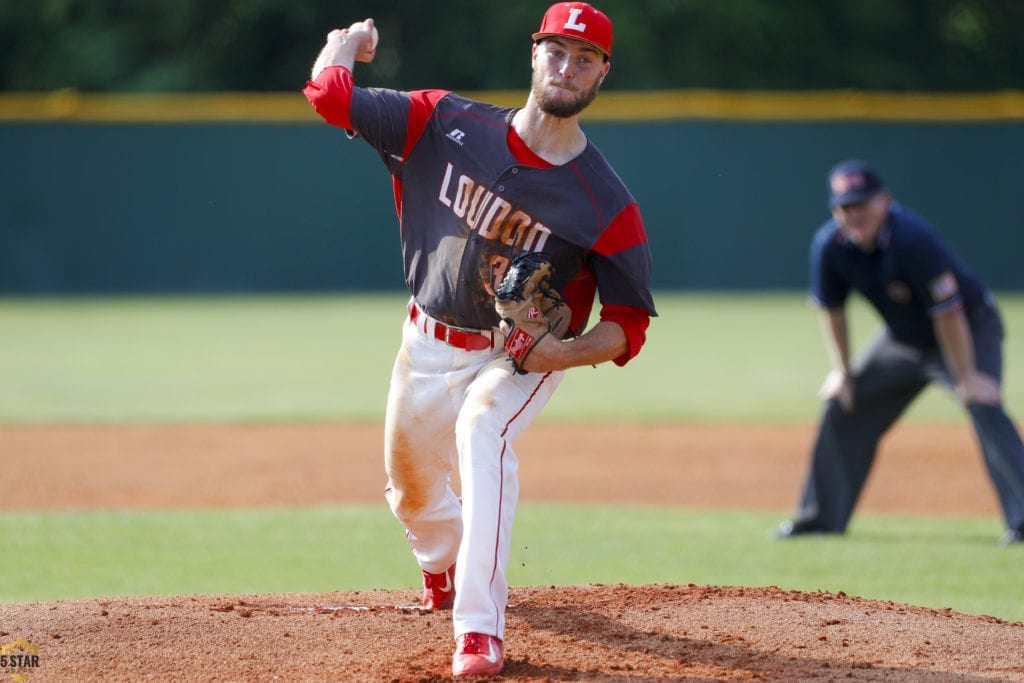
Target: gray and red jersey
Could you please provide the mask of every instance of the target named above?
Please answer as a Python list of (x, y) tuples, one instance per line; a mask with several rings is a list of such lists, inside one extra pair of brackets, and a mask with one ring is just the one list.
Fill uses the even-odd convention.
[(616, 361), (621, 364), (641, 350), (650, 316), (656, 314), (650, 289), (651, 255), (637, 202), (593, 143), (569, 163), (555, 167), (531, 153), (510, 125), (516, 110), (480, 103), (443, 90), (407, 91), (356, 88), (350, 72), (342, 67), (328, 67), (304, 91), (314, 108), (327, 122), (356, 132), (376, 150), (393, 177), (407, 285), (418, 305), (431, 316), (457, 327), (488, 330), (499, 323), (493, 303), (494, 291), (514, 257), (524, 252), (543, 252), (551, 258), (555, 271), (553, 284), (573, 310), (571, 329), (578, 333), (586, 326), (597, 291), (602, 304), (601, 318), (619, 323), (629, 338), (630, 352)]

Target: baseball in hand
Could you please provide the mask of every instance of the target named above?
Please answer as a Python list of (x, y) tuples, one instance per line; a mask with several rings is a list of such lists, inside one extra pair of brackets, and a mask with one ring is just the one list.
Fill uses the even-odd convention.
[[(376, 27), (371, 25), (370, 27), (371, 33), (371, 39), (369, 44), (366, 49), (367, 52), (371, 52), (375, 50), (379, 39), (379, 35)], [(359, 27), (363, 29), (367, 28), (367, 22), (363, 21), (358, 23), (362, 25)]]

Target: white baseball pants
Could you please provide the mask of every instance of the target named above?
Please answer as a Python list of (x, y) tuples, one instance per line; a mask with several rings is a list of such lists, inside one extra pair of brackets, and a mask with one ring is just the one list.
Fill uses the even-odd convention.
[[(518, 460), (511, 443), (539, 415), (563, 377), (565, 372), (514, 374), (501, 344), (502, 336), (495, 330), (496, 348), (473, 352), (453, 347), (430, 334), (433, 321), (420, 314), (416, 324), (406, 317), (401, 347), (393, 369), (385, 422), (385, 468), (389, 480), (385, 495), (394, 514), (404, 525), (414, 555), (423, 570), (439, 574), (456, 562), (453, 620), (455, 636), (472, 632), (504, 637), (505, 611), (508, 595), (506, 572), (510, 554), (512, 526), (518, 499)], [(461, 485), (461, 502), (453, 487), (452, 474), (457, 462)]]

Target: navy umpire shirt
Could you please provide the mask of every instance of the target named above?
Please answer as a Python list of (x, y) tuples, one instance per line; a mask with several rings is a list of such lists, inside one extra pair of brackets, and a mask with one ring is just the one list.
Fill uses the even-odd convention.
[(975, 273), (965, 265), (927, 222), (909, 209), (893, 201), (886, 224), (881, 228), (873, 251), (865, 252), (846, 238), (834, 220), (827, 221), (815, 232), (810, 251), (810, 294), (815, 303), (824, 308), (840, 308), (846, 301), (851, 289), (860, 292), (877, 310), (895, 339), (918, 348), (938, 348), (932, 320), (951, 310), (962, 307), (968, 310), (985, 303), (986, 287)]

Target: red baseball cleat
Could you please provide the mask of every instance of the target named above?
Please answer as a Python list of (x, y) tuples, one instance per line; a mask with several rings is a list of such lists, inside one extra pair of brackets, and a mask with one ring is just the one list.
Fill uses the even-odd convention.
[(453, 606), (455, 595), (454, 586), (455, 564), (440, 574), (434, 574), (424, 571), (423, 605), (428, 609), (433, 610), (449, 609)]
[(452, 672), (454, 677), (495, 675), (501, 671), (503, 666), (503, 641), (495, 636), (478, 633), (469, 633), (457, 637), (455, 653), (453, 657)]

